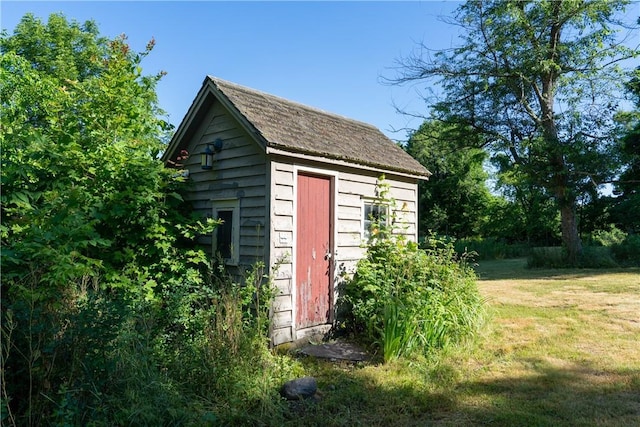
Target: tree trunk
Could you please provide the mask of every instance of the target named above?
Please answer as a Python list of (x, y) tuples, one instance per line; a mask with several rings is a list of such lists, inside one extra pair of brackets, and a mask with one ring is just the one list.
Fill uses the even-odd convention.
[(563, 204), (560, 206), (562, 238), (564, 248), (567, 250), (568, 262), (572, 265), (576, 265), (582, 252), (582, 243), (578, 231), (577, 216), (576, 218), (575, 204), (565, 200)]
[(561, 218), (561, 230), (563, 246), (567, 253), (567, 260), (570, 265), (576, 265), (578, 261), (579, 257), (582, 253), (582, 243), (579, 235), (576, 211), (576, 203), (575, 198), (567, 194), (567, 190), (566, 179), (564, 173), (560, 173), (555, 176), (554, 182), (555, 184), (555, 198), (560, 210)]

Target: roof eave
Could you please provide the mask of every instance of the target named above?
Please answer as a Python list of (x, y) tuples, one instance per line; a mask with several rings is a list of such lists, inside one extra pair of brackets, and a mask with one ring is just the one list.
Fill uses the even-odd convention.
[(424, 180), (428, 180), (431, 173), (426, 168), (424, 172), (391, 167), (387, 165), (382, 165), (364, 162), (332, 155), (325, 153), (320, 153), (302, 150), (295, 150), (287, 146), (279, 146), (275, 144), (270, 144), (266, 150), (266, 154), (281, 155), (302, 159), (323, 162), (327, 162), (328, 159), (332, 160), (332, 164), (336, 164), (351, 167), (357, 167), (364, 170), (368, 170), (383, 173), (389, 173), (410, 178)]
[(197, 119), (204, 109), (208, 107), (212, 104), (214, 99), (221, 103), (226, 110), (238, 121), (248, 134), (252, 136), (263, 148), (266, 148), (268, 142), (256, 128), (247, 119), (228, 98), (216, 85), (214, 80), (208, 75), (203, 82), (202, 86), (191, 105), (187, 113), (181, 122), (161, 157), (162, 162), (167, 163), (182, 141), (186, 138), (193, 132), (194, 126), (198, 125)]

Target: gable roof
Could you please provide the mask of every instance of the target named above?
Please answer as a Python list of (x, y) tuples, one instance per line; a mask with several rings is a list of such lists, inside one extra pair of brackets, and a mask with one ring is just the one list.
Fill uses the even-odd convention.
[(213, 77), (209, 75), (205, 80), (202, 88), (190, 110), (178, 129), (171, 142), (167, 151), (174, 151), (177, 140), (185, 131), (184, 126), (188, 126), (189, 117), (194, 115), (193, 110), (199, 98), (206, 95), (206, 88), (236, 116), (251, 134), (255, 136), (264, 147), (278, 149), (283, 151), (340, 160), (376, 168), (405, 173), (425, 178), (431, 174), (428, 170), (374, 126), (317, 109)]

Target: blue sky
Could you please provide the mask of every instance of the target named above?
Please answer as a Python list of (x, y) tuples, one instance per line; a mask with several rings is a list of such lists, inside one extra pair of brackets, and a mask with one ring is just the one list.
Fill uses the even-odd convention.
[(426, 113), (419, 93), (428, 89), (420, 86), (391, 86), (380, 83), (381, 77), (393, 77), (397, 58), (410, 54), (420, 41), (434, 49), (448, 48), (457, 43), (456, 29), (441, 22), (439, 16), (450, 14), (460, 3), (456, 1), (390, 2), (224, 2), (210, 1), (188, 2), (124, 2), (58, 1), (40, 2), (3, 0), (0, 4), (2, 28), (11, 32), (24, 14), (30, 11), (45, 22), (50, 13), (61, 12), (68, 18), (82, 22), (89, 19), (96, 21), (102, 34), (109, 37), (126, 34), (133, 49), (141, 52), (152, 37), (156, 40), (156, 48), (143, 62), (144, 73), (152, 75), (162, 70), (168, 72), (157, 88), (161, 107), (168, 112), (170, 122), (178, 126), (207, 74), (351, 118), (373, 124), (394, 140), (406, 140), (407, 128), (417, 128), (421, 121), (396, 112), (395, 105), (413, 112)]

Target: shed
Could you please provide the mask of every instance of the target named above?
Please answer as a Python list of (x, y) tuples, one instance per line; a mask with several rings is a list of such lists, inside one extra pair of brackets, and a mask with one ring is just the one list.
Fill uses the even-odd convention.
[[(162, 157), (167, 165), (184, 168), (193, 184), (186, 197), (201, 215), (224, 219), (224, 223), (212, 234), (201, 239), (214, 253), (219, 253), (230, 267), (240, 270), (262, 260), (269, 270), (279, 264), (273, 275), (277, 293), (273, 306), (272, 343), (277, 345), (329, 330), (333, 322), (336, 290), (343, 273), (352, 273), (358, 260), (362, 257), (371, 217), (392, 209), (403, 225), (399, 230), (412, 240), (417, 239), (418, 180), (427, 179), (430, 174), (423, 166), (373, 126), (232, 83), (208, 75)], [(395, 206), (382, 206), (376, 202), (377, 179), (384, 174)], [(191, 155), (182, 160), (183, 149)]]

